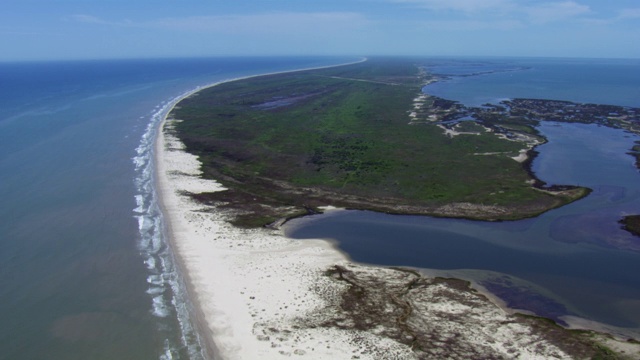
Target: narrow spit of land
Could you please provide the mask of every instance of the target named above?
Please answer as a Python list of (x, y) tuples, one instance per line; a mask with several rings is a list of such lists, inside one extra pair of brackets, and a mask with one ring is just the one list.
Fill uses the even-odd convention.
[(527, 169), (527, 151), (546, 140), (535, 131), (533, 122), (503, 114), (498, 117), (498, 109), (476, 121), (459, 121), (469, 110), (457, 104), (422, 94), (421, 88), (433, 79), (412, 61), (381, 59), (342, 67), (273, 75), (226, 83), (200, 92), (182, 101), (170, 115), (180, 121), (175, 129), (189, 152), (199, 155), (205, 176), (220, 181), (229, 191), (194, 195), (199, 201), (224, 205), (236, 213), (234, 225), (246, 227), (262, 226), (279, 220), (314, 212), (325, 205), (402, 214), (418, 214), (486, 220), (511, 220), (535, 216), (547, 210), (567, 204), (588, 194), (588, 189), (570, 186), (547, 188)]

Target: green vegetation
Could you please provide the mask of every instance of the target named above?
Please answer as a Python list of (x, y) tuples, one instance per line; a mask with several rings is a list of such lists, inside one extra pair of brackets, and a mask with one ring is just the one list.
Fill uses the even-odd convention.
[(474, 121), (462, 121), (456, 126), (455, 130), (461, 132), (470, 132), (477, 133), (486, 132), (485, 128), (478, 124)]
[[(510, 158), (524, 148), (524, 144), (499, 138), (495, 134), (482, 131), (477, 135), (444, 136), (442, 129), (431, 123), (408, 124), (413, 102), (427, 78), (411, 61), (379, 59), (348, 66), (259, 77), (226, 83), (202, 91), (180, 102), (170, 116), (181, 121), (175, 129), (189, 152), (200, 155), (205, 176), (220, 181), (231, 190), (202, 196), (200, 200), (222, 204), (236, 210), (236, 225), (251, 226), (262, 225), (282, 217), (295, 216), (323, 205), (331, 205), (388, 212), (456, 216), (490, 220), (528, 217), (567, 203), (586, 194), (580, 188), (552, 194), (530, 187), (531, 177), (521, 164)], [(463, 127), (477, 130), (482, 128), (470, 122)], [(521, 125), (514, 121), (510, 126)]]
[(640, 215), (628, 215), (630, 216), (625, 216), (620, 222), (623, 226), (624, 229), (635, 235), (640, 236)]
[(635, 162), (636, 167), (639, 169), (640, 169), (640, 142), (638, 141), (637, 140), (629, 153), (629, 154), (635, 157), (636, 161)]

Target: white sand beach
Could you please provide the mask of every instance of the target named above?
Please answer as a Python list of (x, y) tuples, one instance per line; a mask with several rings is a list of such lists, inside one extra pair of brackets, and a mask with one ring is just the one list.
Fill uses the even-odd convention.
[[(352, 345), (356, 339), (367, 348), (375, 344), (404, 358), (411, 357), (409, 349), (402, 345), (371, 334), (350, 332), (326, 328), (296, 329), (296, 323), (301, 319), (312, 316), (315, 310), (328, 306), (326, 299), (339, 294), (336, 283), (323, 274), (332, 264), (346, 264), (347, 259), (326, 241), (296, 241), (285, 238), (276, 230), (261, 229), (248, 231), (235, 228), (225, 223), (223, 216), (191, 200), (184, 192), (196, 193), (224, 189), (214, 181), (200, 179), (199, 163), (196, 157), (183, 151), (183, 144), (165, 131), (158, 133), (156, 150), (158, 190), (170, 230), (171, 245), (177, 256), (194, 302), (211, 338), (204, 340), (211, 341), (217, 352), (225, 359), (269, 359), (304, 354), (306, 358), (351, 358), (351, 354), (359, 354), (360, 347)], [(162, 128), (172, 127), (169, 119)]]
[[(171, 131), (178, 119), (167, 118), (159, 127), (155, 149), (157, 188), (169, 233), (170, 244), (188, 288), (188, 294), (194, 306), (192, 313), (209, 354), (221, 359), (275, 359), (297, 357), (308, 359), (418, 359), (411, 341), (397, 341), (393, 326), (412, 326), (433, 339), (433, 348), (421, 350), (449, 357), (449, 339), (455, 339), (456, 355), (451, 358), (497, 357), (537, 359), (572, 358), (529, 319), (517, 319), (476, 291), (461, 290), (430, 278), (423, 278), (410, 271), (379, 268), (353, 264), (329, 242), (320, 239), (300, 241), (286, 238), (280, 230), (266, 228), (250, 230), (235, 228), (225, 221), (225, 214), (214, 207), (196, 202), (188, 195), (225, 190), (217, 181), (201, 179), (200, 163), (196, 157), (184, 151), (184, 146)], [(361, 281), (372, 302), (380, 312), (388, 311), (392, 326), (371, 324), (370, 319), (364, 319), (367, 326), (359, 326), (353, 314), (347, 315), (341, 306), (350, 285)], [(337, 266), (348, 272), (349, 282), (344, 281), (342, 274), (328, 273)], [(402, 287), (402, 299), (398, 298), (396, 290)]]
[[(158, 128), (155, 151), (157, 189), (169, 233), (168, 237), (194, 306), (193, 313), (199, 329), (205, 337), (203, 345), (218, 358), (231, 359), (277, 358), (303, 354), (308, 359), (345, 358), (345, 354), (358, 354), (358, 350), (378, 346), (386, 352), (410, 357), (410, 349), (389, 339), (380, 338), (371, 334), (346, 334), (342, 331), (323, 328), (311, 329), (298, 329), (297, 322), (310, 316), (319, 308), (328, 307), (327, 298), (338, 302), (339, 292), (334, 281), (323, 275), (330, 266), (348, 263), (347, 258), (327, 241), (297, 241), (285, 238), (279, 230), (267, 229), (246, 230), (233, 227), (225, 221), (225, 217), (214, 208), (197, 203), (184, 194), (223, 191), (223, 187), (215, 181), (201, 179), (200, 163), (196, 157), (184, 151), (184, 146), (171, 132), (172, 124), (177, 120), (165, 118)], [(183, 97), (190, 96), (207, 87), (201, 87)], [(353, 63), (366, 61), (365, 57)], [(353, 346), (354, 341), (362, 346)]]

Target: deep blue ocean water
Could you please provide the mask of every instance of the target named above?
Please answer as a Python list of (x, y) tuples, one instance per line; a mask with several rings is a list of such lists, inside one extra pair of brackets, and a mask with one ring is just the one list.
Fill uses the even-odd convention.
[[(539, 129), (551, 141), (537, 148), (540, 152), (533, 165), (534, 172), (547, 183), (588, 186), (595, 191), (586, 198), (533, 219), (497, 223), (410, 216), (398, 216), (359, 211), (314, 216), (289, 222), (287, 234), (295, 238), (323, 238), (332, 240), (355, 261), (393, 266), (412, 266), (434, 275), (461, 277), (478, 282), (496, 293), (510, 306), (552, 318), (563, 324), (566, 315), (576, 316), (614, 327), (617, 333), (640, 338), (640, 253), (612, 248), (607, 242), (615, 241), (639, 244), (640, 239), (622, 230), (617, 222), (624, 214), (640, 214), (640, 174), (634, 165), (634, 159), (626, 154), (640, 137), (623, 131), (583, 124), (543, 123)], [(442, 76), (443, 80), (425, 87), (424, 92), (471, 106), (476, 106), (516, 97), (549, 99), (640, 107), (640, 60), (513, 59), (433, 59), (423, 62), (428, 70)]]
[(153, 191), (151, 149), (157, 123), (176, 98), (200, 86), (235, 77), (340, 63), (354, 59), (299, 57), (295, 58), (238, 58), (10, 63), (0, 63), (0, 232), (0, 359), (197, 359), (202, 357), (196, 333), (191, 328), (172, 259), (163, 238), (161, 218)]

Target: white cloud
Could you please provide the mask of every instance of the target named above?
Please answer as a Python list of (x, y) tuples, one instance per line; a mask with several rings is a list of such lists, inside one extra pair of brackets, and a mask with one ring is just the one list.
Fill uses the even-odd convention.
[(539, 5), (526, 7), (524, 9), (530, 20), (535, 23), (545, 23), (563, 20), (590, 13), (591, 11), (589, 6), (579, 4), (573, 1), (565, 1), (563, 2), (556, 2), (544, 3)]
[[(468, 18), (474, 19), (482, 22), (497, 21), (518, 21), (534, 23), (538, 24), (569, 19), (590, 13), (591, 11), (590, 7), (572, 0), (541, 2), (536, 1), (500, 0), (387, 0), (395, 3), (410, 4), (431, 11), (446, 11), (450, 13), (459, 13)], [(629, 14), (634, 14), (631, 10)]]
[(504, 31), (518, 29), (524, 26), (520, 21), (514, 20), (486, 21), (470, 20), (435, 20), (431, 21), (425, 21), (420, 24), (434, 30), (457, 31), (493, 30), (499, 30)]
[(368, 21), (362, 16), (355, 13), (273, 13), (242, 15), (208, 16), (160, 19), (149, 23), (149, 25), (165, 28), (180, 30), (203, 31), (241, 33), (258, 31), (272, 33), (291, 31), (313, 30), (320, 31), (354, 28), (365, 25)]
[(509, 0), (392, 0), (398, 3), (406, 3), (431, 10), (444, 10), (468, 12), (469, 13), (485, 10), (500, 9), (507, 7), (511, 7), (513, 1)]
[(98, 18), (94, 16), (87, 15), (81, 14), (74, 14), (76, 15), (71, 15), (69, 18), (75, 21), (79, 22), (94, 23), (102, 21)]
[(617, 16), (613, 17), (603, 18), (590, 18), (582, 19), (583, 22), (590, 25), (599, 26), (609, 26), (621, 22), (632, 20), (640, 19), (640, 8), (626, 8), (628, 9), (623, 9), (618, 12)]
[(628, 9), (624, 9), (619, 12), (617, 19), (621, 20), (628, 19), (636, 19), (640, 18), (640, 8), (630, 8)]
[(110, 25), (114, 25), (114, 24), (99, 18), (91, 15), (81, 14), (74, 14), (76, 15), (71, 15), (69, 18), (70, 20), (82, 23), (97, 24)]
[(275, 12), (271, 13), (240, 15), (191, 16), (187, 17), (164, 18), (142, 21), (109, 21), (89, 15), (73, 15), (71, 19), (78, 22), (121, 27), (128, 27), (160, 29), (180, 31), (223, 33), (227, 34), (234, 33), (278, 33), (310, 31), (325, 32), (332, 32), (359, 29), (367, 26), (370, 22), (361, 14), (349, 12), (329, 12), (309, 13)]

